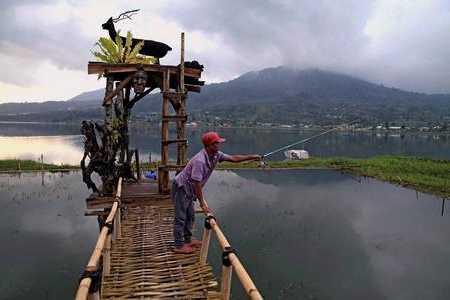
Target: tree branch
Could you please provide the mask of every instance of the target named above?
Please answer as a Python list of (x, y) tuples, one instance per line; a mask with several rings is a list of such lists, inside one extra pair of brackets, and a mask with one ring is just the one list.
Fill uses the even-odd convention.
[(136, 102), (137, 102), (143, 98), (147, 95), (153, 90), (156, 88), (152, 87), (151, 87), (147, 89), (147, 90), (140, 94), (135, 96), (128, 104), (127, 108), (130, 109), (134, 106)]

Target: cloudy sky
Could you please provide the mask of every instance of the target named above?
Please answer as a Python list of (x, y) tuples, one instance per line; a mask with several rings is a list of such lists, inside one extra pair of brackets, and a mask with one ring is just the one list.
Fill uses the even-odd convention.
[(171, 45), (173, 49), (160, 63), (175, 64), (179, 61), (179, 35), (183, 30), (186, 34), (186, 59), (196, 59), (206, 66), (205, 79), (209, 82), (229, 80), (245, 72), (274, 66), (287, 65), (299, 68), (317, 68), (345, 73), (375, 82), (408, 90), (432, 93), (450, 92), (450, 0), (318, 0), (314, 1), (298, 0), (240, 0), (216, 1), (212, 0), (176, 1), (55, 0), (0, 0), (1, 7), (0, 14), (0, 102), (64, 100), (83, 92), (102, 87), (104, 83), (93, 75), (87, 76), (87, 62), (92, 59), (90, 51), (100, 35), (107, 36), (100, 26), (111, 16), (116, 16), (123, 11), (140, 8), (140, 13), (134, 16), (132, 21), (127, 20), (117, 23), (115, 27), (124, 32), (131, 30), (134, 36), (161, 41)]

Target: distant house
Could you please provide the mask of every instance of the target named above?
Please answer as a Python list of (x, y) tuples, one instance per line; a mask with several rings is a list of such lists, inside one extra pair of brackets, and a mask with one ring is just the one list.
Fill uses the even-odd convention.
[(403, 128), (399, 126), (389, 126), (390, 127), (387, 129), (391, 130), (400, 130)]

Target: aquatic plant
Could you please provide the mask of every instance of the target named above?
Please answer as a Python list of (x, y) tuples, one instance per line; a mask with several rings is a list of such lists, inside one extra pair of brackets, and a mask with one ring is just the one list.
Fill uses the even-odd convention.
[(119, 35), (116, 36), (115, 40), (108, 38), (104, 37), (100, 37), (99, 41), (96, 43), (97, 49), (91, 50), (91, 53), (100, 61), (113, 64), (127, 63), (132, 64), (153, 64), (158, 63), (158, 59), (152, 56), (145, 56), (138, 53), (143, 48), (144, 42), (142, 41), (138, 43), (133, 47), (132, 44), (132, 34), (128, 31), (126, 40), (124, 45)]

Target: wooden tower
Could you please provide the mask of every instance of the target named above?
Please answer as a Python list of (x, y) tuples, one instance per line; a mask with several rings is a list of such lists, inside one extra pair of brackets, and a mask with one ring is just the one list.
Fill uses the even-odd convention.
[[(105, 111), (105, 124), (107, 129), (111, 129), (113, 114), (113, 105), (119, 102), (126, 105), (129, 103), (134, 103), (148, 95), (154, 88), (160, 88), (162, 96), (161, 135), (161, 161), (158, 167), (158, 187), (159, 193), (166, 194), (170, 192), (169, 181), (169, 171), (176, 171), (180, 170), (185, 166), (187, 159), (187, 143), (185, 126), (187, 121), (186, 106), (187, 93), (190, 91), (195, 92), (199, 92), (204, 82), (199, 80), (202, 72), (202, 67), (197, 63), (192, 67), (185, 67), (184, 54), (184, 32), (181, 35), (181, 55), (180, 64), (176, 66), (153, 64), (146, 64), (142, 65), (134, 64), (110, 64), (99, 62), (89, 62), (88, 67), (88, 74), (102, 74), (107, 78), (106, 85), (105, 96), (103, 104)], [(138, 71), (145, 71), (149, 79), (145, 92), (130, 99), (130, 91), (134, 75)], [(177, 149), (176, 162), (169, 161), (169, 144), (177, 144)], [(176, 126), (176, 137), (171, 138), (169, 134), (169, 123), (174, 122)], [(169, 103), (173, 107), (175, 114), (170, 116), (169, 109)]]

